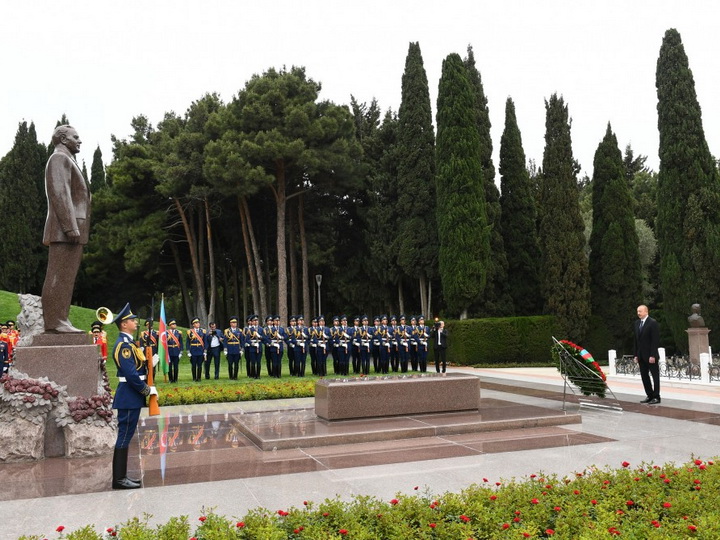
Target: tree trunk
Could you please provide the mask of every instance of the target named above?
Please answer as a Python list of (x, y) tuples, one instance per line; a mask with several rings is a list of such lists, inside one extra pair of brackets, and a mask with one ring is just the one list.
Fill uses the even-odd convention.
[(466, 320), (468, 317), (468, 312), (467, 308), (464, 308), (460, 314), (459, 319), (462, 320)]
[(420, 297), (421, 305), (421, 313), (426, 317), (430, 317), (431, 313), (428, 310), (426, 291), (426, 281), (424, 273), (421, 273), (419, 280)]
[(188, 324), (192, 317), (191, 300), (188, 291), (187, 282), (186, 282), (184, 270), (181, 264), (178, 250), (176, 244), (171, 241), (170, 244), (173, 257), (178, 275), (178, 279), (180, 286), (183, 300), (183, 304), (185, 308)]
[(427, 303), (428, 315), (426, 316), (432, 317), (433, 315), (431, 302), (432, 300), (432, 279), (428, 279), (427, 294)]
[(248, 262), (248, 272), (250, 276), (253, 295), (254, 313), (267, 314), (266, 293), (260, 260), (259, 251), (253, 229), (249, 208), (245, 197), (239, 197), (238, 200), (241, 219), (243, 226), (243, 234), (246, 247), (246, 254)]
[(290, 231), (289, 230), (288, 245), (289, 255), (290, 277), (290, 284), (291, 308), (292, 314), (298, 314), (298, 292), (297, 257), (295, 247), (295, 237), (296, 223), (295, 216), (297, 208), (291, 205), (289, 210), (288, 223)]
[(399, 309), (399, 313), (401, 314), (405, 313), (404, 303), (404, 299), (402, 283), (402, 279), (398, 279), (398, 295)]
[(300, 240), (301, 254), (302, 276), (303, 306), (303, 312), (306, 323), (310, 322), (311, 305), (310, 294), (309, 271), (306, 235), (304, 219), (304, 197), (301, 193), (298, 200), (298, 224)]
[[(243, 312), (240, 311), (239, 296), (239, 288), (238, 269), (236, 264), (233, 264), (232, 270), (233, 272), (233, 304), (232, 315), (234, 315), (241, 319), (239, 322), (239, 326), (243, 326), (244, 317), (246, 316), (245, 305), (243, 307)], [(244, 271), (242, 270), (244, 276)]]
[[(191, 227), (185, 211), (177, 198), (173, 198), (177, 210), (183, 224), (187, 242), (190, 253), (193, 279), (196, 298), (195, 301), (195, 306), (201, 313), (205, 313), (206, 300), (205, 293), (203, 276), (201, 270), (199, 256), (195, 236)], [(189, 319), (192, 319), (192, 314)]]
[(275, 194), (277, 211), (276, 215), (277, 229), (276, 245), (277, 251), (277, 264), (278, 280), (277, 305), (278, 315), (282, 321), (286, 321), (288, 313), (287, 300), (287, 271), (286, 248), (285, 238), (286, 236), (286, 190), (285, 163), (281, 158), (276, 161), (276, 181)]
[(216, 319), (216, 303), (217, 293), (215, 264), (214, 247), (212, 232), (210, 212), (208, 199), (206, 197), (204, 201), (206, 233), (207, 237), (209, 270), (210, 282), (210, 302), (209, 309), (207, 314), (208, 322)]
[(248, 311), (247, 290), (247, 277), (248, 273), (246, 270), (242, 270), (242, 289), (243, 311), (243, 318), (245, 318), (249, 315)]

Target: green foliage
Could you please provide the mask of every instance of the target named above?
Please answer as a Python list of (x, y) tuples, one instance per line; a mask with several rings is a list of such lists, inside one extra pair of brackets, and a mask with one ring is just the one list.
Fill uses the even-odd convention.
[[(688, 463), (659, 465), (644, 462), (634, 467), (628, 462), (619, 463), (618, 469), (589, 466), (565, 477), (540, 471), (522, 479), (505, 479), (494, 486), (485, 479), (456, 493), (433, 494), (427, 490), (411, 495), (398, 494), (390, 501), (357, 494), (346, 502), (338, 497), (318, 503), (306, 501), (302, 508), (274, 509), (254, 508), (238, 521), (208, 510), (195, 517), (171, 518), (167, 524), (151, 527), (148, 523), (149, 515), (133, 518), (111, 530), (123, 540), (187, 539), (190, 534), (198, 540), (251, 539), (255, 540), (312, 539), (433, 539), (452, 540), (468, 538), (501, 539), (532, 538), (599, 539), (616, 537), (640, 539), (673, 540), (680, 538), (716, 538), (720, 536), (720, 522), (717, 509), (720, 502), (720, 466), (713, 460), (691, 459)], [(90, 535), (91, 528), (85, 527), (82, 535), (73, 537), (60, 532), (58, 538), (98, 538)]]
[[(679, 33), (673, 28), (665, 33), (658, 58), (656, 76), (658, 123), (660, 136), (659, 157), (657, 233), (660, 257), (660, 287), (668, 323), (678, 347), (685, 350), (686, 338), (686, 317), (691, 304), (700, 303), (703, 307), (707, 325), (712, 328), (720, 322), (720, 282), (717, 271), (720, 261), (720, 179), (714, 159), (710, 153), (703, 129), (700, 106), (697, 100), (693, 76)], [(720, 342), (717, 335), (711, 334), (711, 343), (715, 348)]]
[(588, 261), (584, 253), (584, 224), (579, 211), (577, 173), (579, 166), (573, 158), (568, 110), (562, 98), (554, 94), (546, 104), (546, 125), (545, 146), (539, 198), (539, 240), (543, 247), (541, 263), (542, 286), (546, 313), (557, 316), (563, 335), (580, 342), (587, 331), (590, 303)]
[(501, 181), (502, 194), (500, 198), (502, 234), (508, 262), (508, 273), (507, 286), (517, 315), (534, 315), (541, 312), (543, 303), (540, 288), (540, 279), (538, 269), (540, 257), (536, 223), (537, 213), (534, 192), (525, 163), (525, 155), (512, 99), (508, 97), (505, 110), (505, 126), (501, 140), (499, 169), (502, 176)]
[(472, 47), (468, 45), (467, 56), (464, 61), (469, 79), (475, 95), (475, 110), (479, 141), (479, 148), (485, 195), (485, 209), (490, 230), (490, 246), (491, 256), (488, 261), (487, 282), (484, 292), (478, 303), (473, 308), (473, 312), (480, 317), (509, 315), (513, 313), (513, 300), (508, 291), (508, 273), (509, 265), (501, 227), (502, 216), (499, 191), (495, 182), (495, 169), (492, 159), (492, 149), (491, 126), (489, 111), (480, 73), (476, 66)]
[(437, 175), (436, 179), (438, 232), (440, 245), (439, 256), (439, 267), (443, 293), (449, 312), (465, 317), (470, 306), (480, 299), (486, 284), (490, 253), (490, 232), (485, 207), (485, 191), (483, 183), (479, 138), (476, 122), (475, 96), (464, 65), (459, 55), (452, 53), (444, 60), (438, 95), (437, 118), (438, 133), (436, 151)]
[(44, 183), (44, 171), (46, 159), (46, 147), (38, 142), (34, 125), (21, 122), (17, 130), (13, 147), (7, 155), (0, 160), (0, 213), (3, 225), (3, 254), (0, 266), (0, 288), (26, 293), (40, 294), (44, 278), (47, 258), (47, 249), (42, 244), (43, 233), (47, 208)]
[(248, 384), (232, 384), (228, 381), (221, 384), (214, 380), (212, 385), (194, 386), (188, 386), (157, 384), (160, 388), (159, 404), (162, 406), (167, 405), (175, 405), (234, 402), (273, 399), (311, 397), (315, 396), (315, 382), (314, 378), (303, 379), (291, 378), (287, 380), (278, 381), (274, 380), (261, 381), (254, 380), (250, 381), (242, 380)]
[(635, 318), (635, 311), (642, 298), (642, 282), (638, 235), (636, 231), (632, 199), (627, 182), (621, 154), (614, 134), (608, 124), (606, 133), (595, 154), (592, 185), (593, 215), (592, 232), (590, 236), (590, 284), (593, 314), (601, 318), (613, 337), (612, 349), (620, 349)]
[(398, 115), (397, 144), (397, 196), (393, 202), (393, 214), (399, 216), (398, 227), (393, 233), (393, 248), (396, 252), (399, 266), (406, 275), (416, 278), (422, 276), (431, 277), (437, 274), (437, 251), (438, 243), (435, 216), (436, 201), (435, 192), (435, 140), (428, 83), (419, 43), (410, 43), (402, 79), (402, 98)]
[(515, 363), (524, 365), (536, 363), (548, 363), (552, 360), (549, 351), (552, 336), (557, 334), (559, 329), (554, 317), (547, 316), (474, 319), (459, 321), (447, 321), (446, 326), (450, 336), (450, 345), (447, 352), (448, 362), (460, 365), (488, 365), (510, 363)]
[(99, 145), (94, 152), (91, 166), (90, 179), (91, 190), (93, 194), (106, 186), (105, 168), (102, 159), (102, 153)]

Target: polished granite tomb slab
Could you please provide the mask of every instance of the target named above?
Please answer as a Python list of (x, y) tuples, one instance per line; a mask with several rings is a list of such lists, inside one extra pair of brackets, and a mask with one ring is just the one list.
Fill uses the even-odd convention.
[(480, 403), (480, 380), (477, 376), (460, 373), (439, 374), (422, 373), (418, 374), (395, 375), (337, 379), (320, 379), (315, 384), (315, 412), (319, 418), (326, 420), (344, 420), (362, 418), (377, 418), (403, 415), (478, 410)]

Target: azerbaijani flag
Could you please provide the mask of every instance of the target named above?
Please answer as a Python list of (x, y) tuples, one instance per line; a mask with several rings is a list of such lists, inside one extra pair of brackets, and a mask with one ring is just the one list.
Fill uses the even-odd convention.
[(159, 343), (158, 352), (159, 362), (162, 367), (163, 374), (167, 375), (169, 368), (169, 360), (167, 340), (167, 335), (166, 318), (164, 304), (164, 295), (162, 295), (161, 300), (159, 330)]

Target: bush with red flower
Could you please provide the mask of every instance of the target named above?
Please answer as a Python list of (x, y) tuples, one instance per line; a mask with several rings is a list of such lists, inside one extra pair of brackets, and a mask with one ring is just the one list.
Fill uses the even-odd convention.
[(605, 398), (607, 389), (606, 376), (599, 365), (587, 350), (568, 340), (556, 341), (551, 349), (552, 356), (559, 371), (571, 382), (578, 387), (585, 396), (595, 395), (601, 398)]

